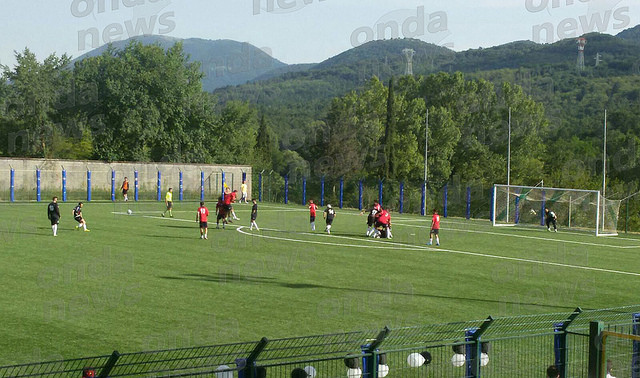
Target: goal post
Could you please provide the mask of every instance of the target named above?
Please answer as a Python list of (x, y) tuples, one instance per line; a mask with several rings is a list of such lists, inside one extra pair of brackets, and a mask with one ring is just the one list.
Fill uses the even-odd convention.
[(617, 235), (617, 224), (620, 201), (607, 199), (602, 196), (600, 191), (594, 190), (559, 188), (536, 187), (495, 184), (493, 190), (493, 201), (492, 205), (493, 215), (492, 226), (544, 226), (546, 222), (545, 215), (545, 207), (556, 214), (558, 228), (592, 232), (599, 236), (606, 236)]

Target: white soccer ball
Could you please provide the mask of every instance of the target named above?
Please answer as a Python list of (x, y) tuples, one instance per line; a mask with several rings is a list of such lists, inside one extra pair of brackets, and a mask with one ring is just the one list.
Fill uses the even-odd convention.
[(481, 366), (486, 366), (489, 362), (489, 357), (487, 353), (481, 353)]
[(307, 376), (311, 378), (315, 378), (317, 374), (316, 369), (312, 366), (306, 366), (304, 369), (304, 370), (307, 374)]
[(389, 372), (389, 366), (387, 365), (379, 365), (378, 368), (378, 377), (383, 378), (387, 376)]
[(354, 368), (352, 369), (348, 369), (347, 373), (347, 377), (350, 378), (361, 378), (362, 376), (362, 370), (359, 368)]
[(425, 358), (419, 353), (413, 353), (408, 356), (407, 361), (410, 367), (415, 368), (419, 367), (423, 365), (425, 361)]
[(451, 359), (451, 362), (454, 367), (461, 367), (465, 364), (466, 360), (466, 358), (464, 354), (454, 354)]
[(128, 209), (127, 212), (127, 214), (131, 215), (132, 214), (132, 210), (130, 209)]
[(533, 209), (531, 209), (530, 212), (530, 214), (535, 215), (537, 214), (535, 210)]

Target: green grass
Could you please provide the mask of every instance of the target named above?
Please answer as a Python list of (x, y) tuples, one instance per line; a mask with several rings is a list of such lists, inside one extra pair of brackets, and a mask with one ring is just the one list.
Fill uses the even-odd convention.
[[(317, 233), (310, 234), (307, 209), (297, 206), (260, 204), (259, 217), (260, 232), (247, 230), (250, 205), (235, 205), (241, 221), (224, 230), (209, 229), (209, 241), (201, 240), (195, 220), (196, 202), (176, 203), (174, 219), (159, 217), (164, 205), (158, 202), (122, 203), (85, 203), (84, 212), (91, 232), (75, 231), (71, 211), (74, 203), (61, 204), (62, 217), (58, 237), (52, 237), (44, 203), (0, 204), (0, 304), (2, 308), (0, 364), (4, 364), (108, 354), (114, 350), (124, 352), (256, 340), (264, 336), (272, 338), (446, 322), (535, 313), (568, 312), (579, 306), (586, 309), (638, 303), (637, 292), (640, 282), (640, 241), (623, 235), (609, 239), (569, 232), (549, 233), (542, 229), (492, 228), (487, 220), (442, 219), (441, 247), (427, 248), (429, 220), (417, 216), (393, 214), (393, 240), (365, 239), (366, 217), (353, 210), (339, 210), (330, 237), (323, 233), (323, 220), (317, 221)], [(125, 215), (127, 207), (133, 209), (133, 216)], [(238, 233), (236, 225), (245, 227)]]

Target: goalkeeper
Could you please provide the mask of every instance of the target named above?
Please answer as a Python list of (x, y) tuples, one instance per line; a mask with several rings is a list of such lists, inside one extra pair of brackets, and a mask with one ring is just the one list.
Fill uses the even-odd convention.
[(557, 217), (555, 213), (547, 208), (545, 208), (545, 219), (548, 232), (549, 231), (551, 231), (551, 227), (550, 229), (551, 223), (553, 226), (554, 232), (557, 232)]

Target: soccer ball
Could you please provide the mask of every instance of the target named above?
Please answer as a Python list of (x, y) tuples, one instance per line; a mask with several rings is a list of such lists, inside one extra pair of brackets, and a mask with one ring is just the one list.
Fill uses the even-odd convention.
[(132, 214), (132, 210), (130, 209), (128, 209), (127, 212), (127, 214), (131, 215)]
[(531, 209), (530, 212), (531, 215), (536, 215), (537, 214), (535, 210), (533, 209)]

